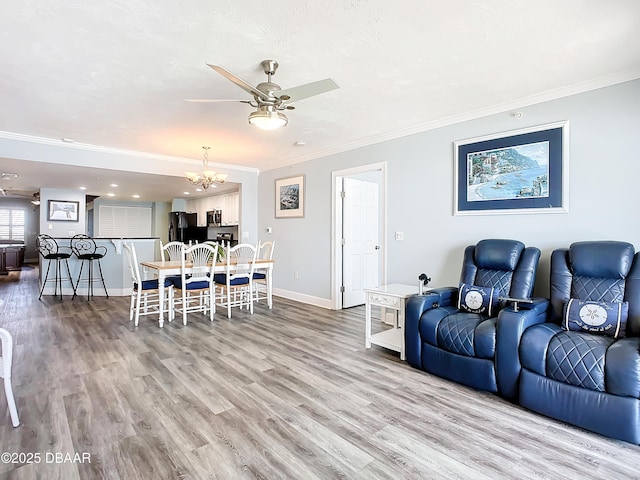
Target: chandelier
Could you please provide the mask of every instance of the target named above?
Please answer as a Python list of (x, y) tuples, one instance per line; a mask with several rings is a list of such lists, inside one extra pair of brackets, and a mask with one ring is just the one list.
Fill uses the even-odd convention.
[(211, 186), (215, 184), (221, 184), (225, 183), (228, 174), (217, 173), (209, 169), (208, 158), (208, 154), (209, 146), (203, 146), (204, 152), (203, 162), (204, 168), (203, 172), (200, 174), (193, 172), (185, 172), (188, 182), (193, 185), (201, 187), (206, 190)]

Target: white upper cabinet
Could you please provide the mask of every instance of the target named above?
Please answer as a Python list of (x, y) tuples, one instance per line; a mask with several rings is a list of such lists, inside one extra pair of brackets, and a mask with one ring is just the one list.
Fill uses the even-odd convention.
[(222, 220), (224, 225), (237, 225), (239, 222), (239, 192), (235, 192), (224, 195), (224, 206), (222, 209)]
[(190, 200), (187, 203), (187, 210), (191, 212), (197, 212), (197, 222), (198, 226), (207, 226), (206, 212), (214, 210), (222, 210), (222, 225), (239, 225), (239, 192), (231, 192), (229, 193), (215, 195), (198, 199)]

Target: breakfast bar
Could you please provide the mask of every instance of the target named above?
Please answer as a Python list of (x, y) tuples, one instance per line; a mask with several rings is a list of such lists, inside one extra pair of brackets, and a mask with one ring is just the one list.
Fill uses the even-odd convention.
[[(134, 243), (139, 261), (154, 261), (159, 242), (159, 238), (94, 238), (96, 245), (106, 249), (106, 254), (101, 262), (102, 271), (109, 296), (126, 296), (131, 294), (132, 287), (127, 258), (124, 254), (122, 246), (124, 242)], [(76, 282), (82, 263), (73, 255), (68, 259), (72, 280)], [(46, 272), (49, 260), (44, 259), (40, 255), (40, 289), (44, 278), (42, 272)], [(77, 288), (77, 296), (86, 296), (88, 286), (86, 282)], [(55, 238), (59, 246), (69, 247), (71, 238)], [(54, 295), (54, 284), (46, 284), (44, 290), (43, 295)], [(74, 295), (73, 287), (67, 283), (63, 287), (63, 295)], [(96, 296), (105, 295), (101, 287), (93, 289)]]

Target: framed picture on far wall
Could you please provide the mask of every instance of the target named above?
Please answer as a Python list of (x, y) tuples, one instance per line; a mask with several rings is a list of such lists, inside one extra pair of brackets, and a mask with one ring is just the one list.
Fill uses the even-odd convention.
[(568, 122), (558, 122), (514, 131), (480, 137), (454, 143), (454, 215), (483, 215), (539, 213), (568, 213), (568, 187), (569, 183), (568, 162)]
[(79, 201), (70, 201), (48, 200), (48, 206), (47, 217), (48, 221), (58, 221), (79, 222)]
[(300, 175), (292, 177), (275, 180), (275, 214), (276, 218), (291, 218), (304, 216), (304, 185), (305, 175)]

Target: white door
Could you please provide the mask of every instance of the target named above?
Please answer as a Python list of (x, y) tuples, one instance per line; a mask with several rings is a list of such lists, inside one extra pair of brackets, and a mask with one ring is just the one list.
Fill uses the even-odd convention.
[(343, 283), (344, 288), (342, 303), (343, 308), (364, 304), (365, 300), (364, 288), (379, 287), (379, 255), (380, 251), (379, 234), (379, 187), (377, 183), (346, 177), (343, 181)]

